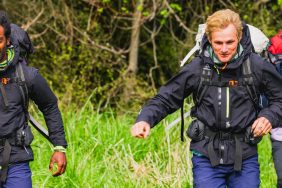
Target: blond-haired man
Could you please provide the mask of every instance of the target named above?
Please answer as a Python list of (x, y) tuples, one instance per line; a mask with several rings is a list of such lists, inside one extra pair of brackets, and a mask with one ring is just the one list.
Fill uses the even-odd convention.
[[(174, 77), (159, 90), (158, 94), (143, 107), (131, 131), (132, 135), (139, 138), (146, 138), (149, 134), (151, 129), (167, 115), (180, 108), (184, 99), (192, 93), (195, 104), (191, 112), (192, 116), (196, 118), (189, 127), (187, 133), (192, 140), (190, 146), (193, 155), (192, 159), (193, 167), (194, 187), (198, 188), (213, 187), (236, 187), (245, 188), (259, 187), (259, 167), (256, 144), (258, 139), (269, 132), (273, 127), (277, 127), (279, 118), (282, 114), (282, 78), (272, 66), (268, 66), (261, 57), (252, 52), (253, 47), (247, 25), (242, 23), (238, 14), (226, 8), (216, 12), (207, 18), (206, 35), (202, 41), (203, 45), (201, 53), (188, 64)], [(270, 101), (269, 106), (260, 111), (257, 104), (258, 93), (266, 93)]]

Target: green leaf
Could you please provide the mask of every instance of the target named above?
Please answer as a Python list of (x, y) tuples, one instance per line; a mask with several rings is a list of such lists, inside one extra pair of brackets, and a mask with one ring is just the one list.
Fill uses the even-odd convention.
[(143, 10), (143, 6), (141, 5), (140, 4), (137, 8), (137, 10), (141, 12)]
[(103, 8), (99, 7), (101, 8), (98, 8), (98, 11), (97, 9), (98, 13), (103, 13)]
[(280, 8), (276, 5), (273, 5), (272, 8), (273, 11), (276, 11)]
[(243, 18), (244, 20), (248, 20), (249, 16), (248, 15), (244, 15)]
[(160, 14), (161, 15), (164, 17), (167, 17), (169, 13), (168, 10), (165, 9), (161, 11)]
[(125, 7), (121, 7), (122, 12), (128, 13), (129, 12), (127, 8)]
[(144, 11), (143, 13), (142, 11), (142, 15), (146, 17), (147, 16), (149, 16), (149, 12), (148, 11)]
[(164, 19), (161, 20), (161, 25), (164, 25), (166, 22), (166, 20)]
[(175, 3), (171, 3), (170, 5), (172, 9), (176, 12), (181, 12), (182, 11), (182, 7), (179, 5)]

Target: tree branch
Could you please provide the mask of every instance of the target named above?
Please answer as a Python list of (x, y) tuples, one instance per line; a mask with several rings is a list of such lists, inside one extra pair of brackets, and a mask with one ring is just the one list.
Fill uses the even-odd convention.
[[(86, 38), (88, 42), (91, 42), (89, 43), (103, 50), (105, 50), (114, 54), (119, 55), (128, 53), (129, 52), (128, 48), (127, 50), (119, 49), (117, 50), (112, 47), (108, 47), (98, 44), (90, 38), (88, 34), (84, 32), (83, 32), (76, 27), (74, 25), (74, 29), (77, 31)], [(84, 43), (86, 42), (81, 40), (79, 40)]]
[(31, 25), (32, 25), (37, 22), (38, 19), (40, 18), (44, 11), (44, 8), (42, 8), (40, 12), (38, 14), (33, 20), (29, 21), (25, 24), (21, 26), (25, 31), (27, 31)]
[(186, 25), (184, 23), (178, 16), (170, 6), (168, 2), (166, 1), (168, 0), (164, 0), (164, 2), (169, 11), (175, 18), (178, 23), (179, 23), (180, 27), (181, 27), (189, 33), (194, 34), (198, 33), (197, 32), (190, 29), (191, 28), (186, 27)]

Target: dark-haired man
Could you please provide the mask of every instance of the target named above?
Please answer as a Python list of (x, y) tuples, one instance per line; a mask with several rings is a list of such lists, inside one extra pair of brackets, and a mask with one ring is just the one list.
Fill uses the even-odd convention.
[(51, 158), (49, 169), (52, 170), (55, 162), (58, 166), (57, 169), (53, 174), (53, 176), (61, 175), (65, 171), (67, 162), (66, 160), (65, 149), (67, 145), (65, 138), (63, 125), (61, 115), (57, 103), (57, 99), (49, 87), (46, 81), (39, 73), (37, 69), (27, 66), (25, 58), (20, 56), (20, 45), (12, 40), (11, 33), (11, 25), (5, 12), (0, 11), (0, 154), (1, 174), (0, 178), (1, 182), (1, 187), (8, 188), (32, 188), (31, 173), (29, 165), (29, 161), (33, 160), (33, 153), (30, 145), (33, 139), (32, 134), (28, 125), (28, 113), (24, 103), (24, 97), (21, 91), (23, 82), (19, 78), (19, 74), (23, 74), (29, 98), (34, 101), (43, 114), (49, 131), (51, 141), (54, 146), (54, 152)]

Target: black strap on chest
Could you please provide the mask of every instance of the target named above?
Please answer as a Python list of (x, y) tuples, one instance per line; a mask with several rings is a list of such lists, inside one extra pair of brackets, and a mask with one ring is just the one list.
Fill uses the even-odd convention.
[(18, 63), (16, 67), (16, 77), (18, 80), (18, 87), (19, 85), (20, 93), (22, 98), (22, 102), (23, 108), (25, 112), (26, 118), (26, 119), (27, 124), (30, 118), (28, 111), (29, 102), (29, 98), (28, 89), (25, 77), (23, 71), (23, 69), (21, 63)]
[(195, 99), (196, 99), (196, 108), (199, 105), (208, 87), (209, 86), (213, 84), (212, 81), (212, 70), (209, 64), (207, 64), (203, 67), (201, 76), (199, 85), (197, 91)]
[(3, 84), (1, 81), (0, 85), (0, 89), (3, 101), (3, 106), (4, 110), (7, 110), (8, 106), (8, 102), (7, 95)]
[(211, 67), (207, 64), (203, 67), (199, 85), (196, 93), (195, 102), (196, 107), (198, 107), (199, 106), (206, 91), (209, 86), (223, 87), (236, 86), (245, 86), (250, 97), (254, 104), (256, 109), (259, 109), (258, 102), (258, 96), (255, 89), (254, 80), (252, 75), (250, 58), (248, 57), (242, 64), (242, 80), (240, 81), (228, 80), (230, 81), (213, 81), (212, 78), (213, 71)]
[(256, 111), (256, 115), (258, 114), (259, 106), (259, 100), (258, 95), (256, 91), (253, 75), (252, 77), (251, 64), (251, 62), (249, 56), (246, 61), (242, 63), (243, 79), (243, 86), (244, 84), (250, 97), (252, 101)]

